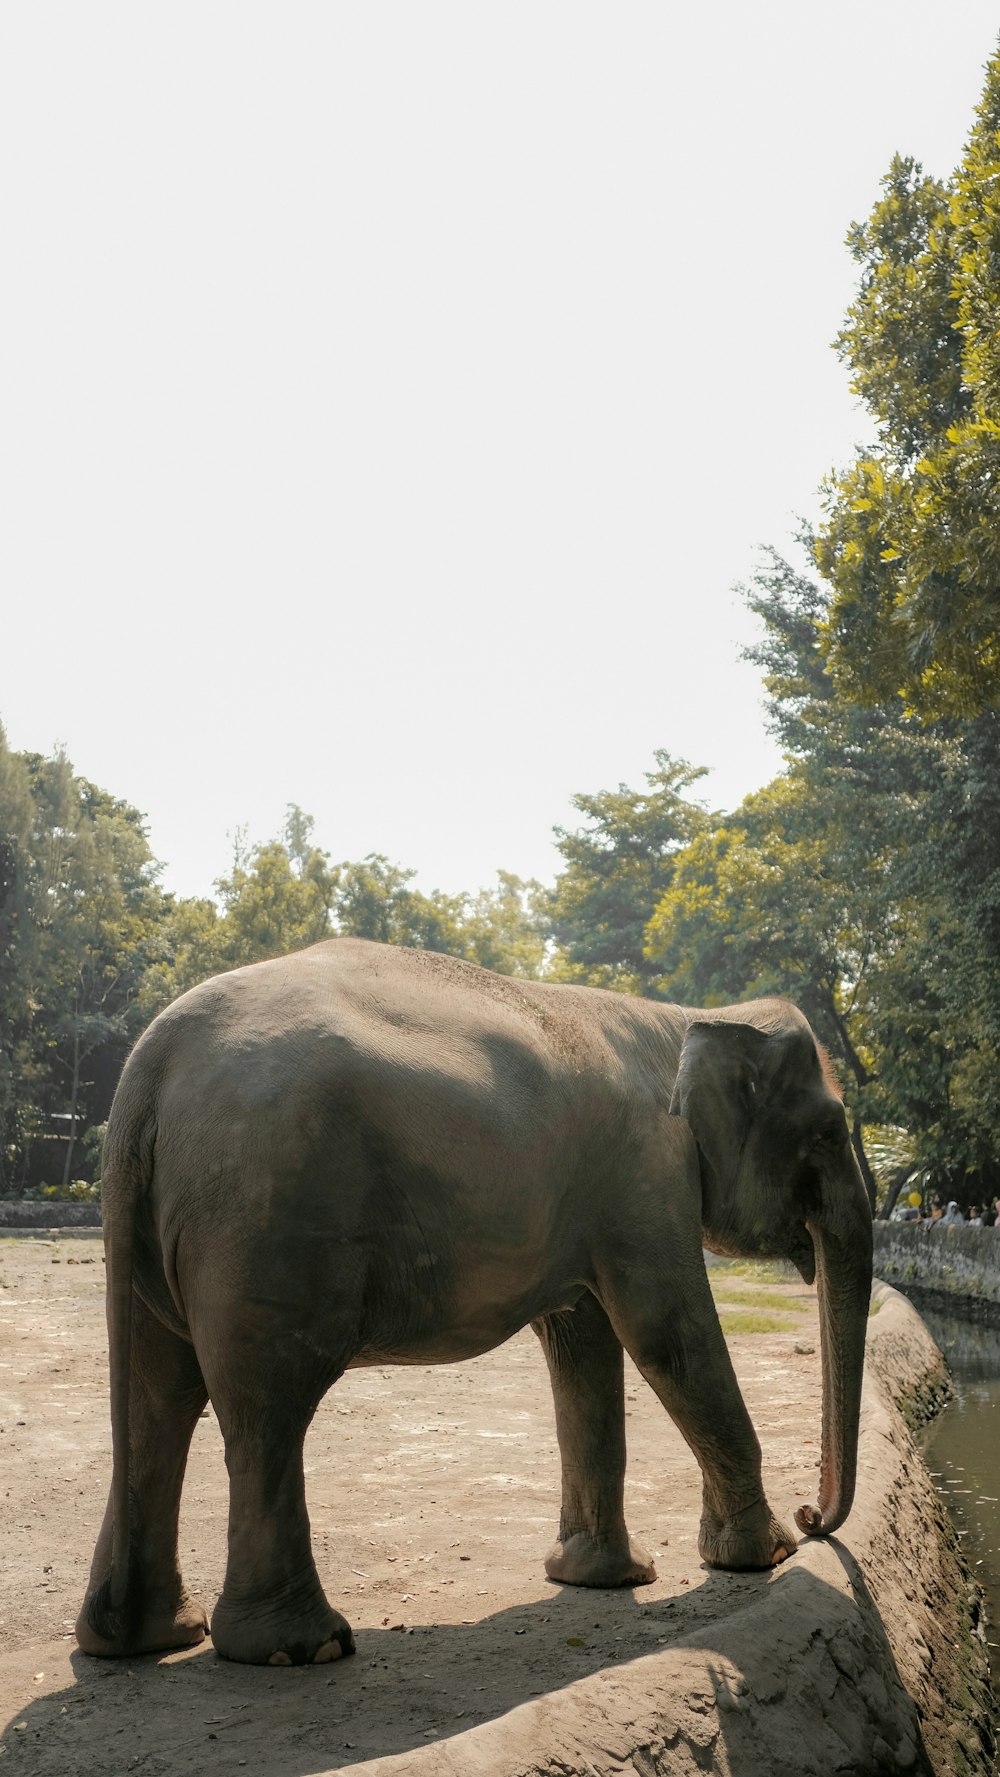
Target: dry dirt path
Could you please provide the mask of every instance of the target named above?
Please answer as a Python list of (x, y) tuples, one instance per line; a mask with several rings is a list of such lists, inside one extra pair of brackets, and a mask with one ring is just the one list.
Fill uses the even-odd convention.
[[(334, 1666), (271, 1670), (226, 1664), (208, 1644), (186, 1654), (105, 1663), (80, 1656), (71, 1634), (106, 1496), (110, 1462), (101, 1246), (99, 1240), (43, 1241), (0, 1240), (0, 1432), (3, 1550), (0, 1584), (0, 1769), (56, 1777), (252, 1772), (261, 1777), (303, 1777), (448, 1740), (523, 1703), (688, 1638), (760, 1597), (770, 1576), (710, 1574), (695, 1549), (701, 1490), (695, 1462), (647, 1386), (629, 1368), (627, 1517), (633, 1534), (658, 1552), (659, 1579), (648, 1588), (604, 1593), (554, 1586), (541, 1569), (558, 1517), (558, 1464), (547, 1375), (535, 1337), (527, 1331), (494, 1353), (460, 1366), (350, 1372), (324, 1401), (306, 1443), (307, 1485), (318, 1565), (329, 1596), (356, 1629), (358, 1656)], [(820, 1388), (815, 1293), (794, 1282), (767, 1287), (789, 1310), (788, 1331), (732, 1338), (734, 1361), (763, 1446), (766, 1491), (786, 1522), (798, 1502), (816, 1497)], [(226, 1476), (218, 1427), (210, 1414), (197, 1427), (185, 1488), (181, 1541), (186, 1580), (210, 1608), (221, 1585), (225, 1550)], [(726, 1294), (759, 1293), (760, 1279), (726, 1278)]]

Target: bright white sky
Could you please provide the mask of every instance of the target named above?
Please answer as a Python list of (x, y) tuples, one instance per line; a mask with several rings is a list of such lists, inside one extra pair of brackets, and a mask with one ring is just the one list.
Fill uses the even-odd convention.
[(227, 832), (246, 822), (257, 841), (279, 833), (290, 800), (314, 814), (317, 840), (339, 859), (378, 850), (418, 870), (423, 887), (478, 888), (500, 867), (551, 878), (553, 823), (574, 824), (572, 792), (639, 782), (656, 746), (713, 768), (706, 794), (729, 807), (779, 765), (763, 725), (758, 674), (738, 658), (752, 628), (734, 591), (764, 541), (790, 550), (796, 514), (816, 515), (816, 486), (865, 430), (831, 346), (854, 286), (844, 232), (868, 212), (895, 149), (947, 177), (959, 157), (997, 33), (996, 7), (981, 0), (843, 0), (836, 8), (721, 0), (710, 6), (545, 0), (135, 5), (33, 3), (4, 8), (0, 28), (0, 351), (0, 714), (13, 747), (46, 751), (63, 740), (78, 770), (144, 810), (168, 888), (206, 893), (231, 857)]

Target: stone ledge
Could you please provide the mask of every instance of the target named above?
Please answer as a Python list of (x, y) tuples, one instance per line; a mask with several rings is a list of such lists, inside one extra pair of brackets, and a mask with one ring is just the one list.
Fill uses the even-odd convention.
[(946, 1388), (943, 1359), (917, 1315), (896, 1291), (876, 1283), (862, 1421), (858, 1497), (842, 1537), (805, 1543), (748, 1606), (620, 1669), (606, 1670), (443, 1742), (346, 1767), (359, 1777), (605, 1777), (688, 1777), (711, 1771), (730, 1777), (821, 1777), (908, 1772), (957, 1777), (994, 1770), (988, 1671), (980, 1621), (980, 1600), (902, 1413)]
[(50, 1233), (72, 1227), (101, 1232), (101, 1206), (99, 1202), (84, 1203), (65, 1200), (0, 1200), (0, 1235), (25, 1232), (31, 1229)]
[(1000, 1229), (962, 1226), (927, 1228), (919, 1224), (876, 1223), (874, 1233), (874, 1273), (924, 1306), (993, 1325), (1000, 1325)]

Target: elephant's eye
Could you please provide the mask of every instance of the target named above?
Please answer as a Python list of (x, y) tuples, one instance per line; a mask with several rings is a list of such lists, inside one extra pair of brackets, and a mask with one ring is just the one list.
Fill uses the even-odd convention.
[(847, 1135), (846, 1128), (842, 1117), (835, 1117), (820, 1125), (814, 1133), (811, 1144), (812, 1152), (828, 1152), (836, 1149), (843, 1145)]

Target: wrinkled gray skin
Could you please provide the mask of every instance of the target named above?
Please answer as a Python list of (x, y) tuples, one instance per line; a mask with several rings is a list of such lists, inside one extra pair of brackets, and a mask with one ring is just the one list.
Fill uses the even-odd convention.
[(349, 1366), (458, 1361), (492, 1349), (530, 1322), (540, 1338), (551, 1374), (562, 1463), (562, 1522), (545, 1571), (557, 1581), (607, 1588), (652, 1580), (651, 1556), (630, 1539), (623, 1517), (625, 1347), (693, 1449), (704, 1476), (700, 1552), (711, 1566), (764, 1569), (792, 1552), (797, 1540), (772, 1514), (762, 1490), (759, 1446), (736, 1382), (707, 1281), (701, 1244), (721, 1253), (789, 1258), (820, 1289), (824, 1391), (820, 1502), (795, 1514), (801, 1531), (825, 1535), (843, 1523), (852, 1502), (872, 1245), (870, 1214), (839, 1098), (826, 1079), (810, 1026), (792, 1006), (772, 999), (703, 1013), (591, 989), (519, 982), (434, 954), (340, 939), (205, 982), (162, 1013), (139, 1042), (125, 1069), (107, 1132), (104, 1181), (114, 1467), (110, 1498), (76, 1635), (87, 1653), (118, 1656), (197, 1643), (209, 1624), (179, 1574), (176, 1523), (192, 1429), (210, 1395), (223, 1433), (231, 1487), (228, 1573), (210, 1628), (218, 1653), (236, 1661), (283, 1663), (333, 1659), (354, 1649), (349, 1624), (327, 1604), (313, 1561), (303, 1487), (302, 1441), (319, 1401)]

